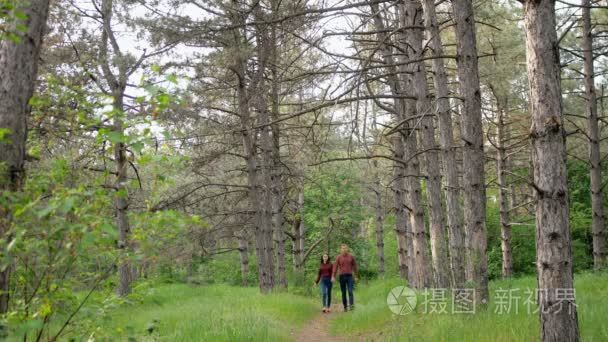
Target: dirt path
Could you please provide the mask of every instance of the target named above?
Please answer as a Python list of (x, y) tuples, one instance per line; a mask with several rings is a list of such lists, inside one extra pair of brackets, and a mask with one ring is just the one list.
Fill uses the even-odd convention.
[(348, 341), (373, 342), (384, 341), (383, 332), (378, 332), (348, 336), (335, 336), (330, 334), (329, 329), (329, 325), (331, 320), (339, 315), (350, 313), (344, 313), (341, 305), (332, 305), (332, 313), (324, 313), (320, 312), (314, 319), (309, 322), (301, 329), (292, 333), (295, 342), (344, 342)]
[(337, 315), (344, 314), (340, 306), (333, 305), (331, 313), (324, 313), (320, 312), (318, 316), (316, 317), (300, 330), (294, 333), (294, 341), (299, 342), (339, 342), (346, 341), (346, 339), (341, 337), (331, 335), (329, 332), (329, 323), (331, 319)]

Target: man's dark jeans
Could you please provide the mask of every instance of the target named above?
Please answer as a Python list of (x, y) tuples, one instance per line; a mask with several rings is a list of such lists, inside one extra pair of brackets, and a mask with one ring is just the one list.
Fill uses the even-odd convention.
[[(352, 274), (341, 274), (339, 278), (341, 292), (342, 294), (342, 299), (343, 305), (345, 309), (354, 305), (354, 297), (353, 293), (354, 281)], [(347, 306), (346, 290), (348, 289), (348, 297), (349, 301)]]
[(327, 308), (331, 307), (331, 294), (332, 286), (331, 277), (322, 277), (320, 282), (321, 292), (322, 301), (323, 307)]

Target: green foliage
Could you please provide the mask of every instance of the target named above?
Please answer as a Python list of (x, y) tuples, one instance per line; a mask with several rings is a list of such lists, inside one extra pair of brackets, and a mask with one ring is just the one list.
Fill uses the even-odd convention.
[[(571, 232), (574, 270), (578, 272), (591, 269), (593, 265), (592, 251), (591, 220), (592, 215), (591, 208), (589, 173), (588, 166), (579, 160), (569, 160), (568, 165), (568, 180), (570, 207), (570, 228)], [(511, 242), (514, 274), (518, 276), (536, 274), (536, 255), (534, 217), (530, 216), (511, 216), (511, 222), (517, 223), (512, 225), (512, 238)], [(502, 258), (500, 234), (500, 223), (498, 203), (492, 200), (492, 196), (497, 196), (494, 189), (488, 189), (487, 213), (488, 245), (488, 269), (490, 279), (496, 279), (501, 277)], [(605, 205), (608, 205), (608, 197), (605, 196)]]
[[(226, 253), (220, 255), (200, 258), (199, 262), (195, 264), (196, 268), (193, 276), (189, 281), (204, 284), (218, 284), (241, 285), (243, 280), (240, 268), (238, 266), (240, 262), (238, 253)], [(249, 256), (249, 272), (247, 280), (248, 284), (252, 285), (256, 285), (258, 280), (257, 263), (254, 253)]]
[[(358, 256), (366, 255), (365, 249), (369, 247), (368, 243), (358, 235), (365, 213), (360, 201), (362, 194), (358, 177), (351, 168), (336, 168), (312, 173), (310, 183), (305, 187), (304, 220), (307, 232), (306, 246), (310, 246), (320, 238), (324, 238), (319, 247), (309, 257), (306, 264), (307, 273), (316, 274), (322, 253), (329, 253), (332, 260), (339, 252), (339, 248), (342, 243), (348, 244), (352, 252)], [(369, 258), (358, 257), (359, 267), (363, 270), (369, 269)], [(332, 229), (331, 233), (327, 236), (328, 229)]]
[(21, 42), (21, 37), (23, 33), (27, 32), (27, 28), (24, 24), (27, 19), (27, 17), (23, 11), (18, 5), (21, 2), (18, 0), (0, 0), (0, 41), (5, 40), (9, 40), (17, 44)]
[[(108, 209), (109, 193), (101, 188), (93, 189), (82, 186), (71, 186), (77, 177), (66, 159), (57, 159), (39, 168), (29, 177), (23, 192), (15, 193), (5, 192), (0, 202), (13, 213), (10, 229), (5, 239), (0, 240), (2, 255), (0, 262), (2, 269), (13, 267), (12, 277), (13, 283), (12, 306), (3, 323), (13, 333), (21, 336), (36, 334), (43, 330), (52, 336), (57, 333), (70, 314), (77, 311), (84, 298), (78, 294), (97, 287), (109, 276), (108, 270), (113, 269), (116, 232), (111, 223), (111, 215), (99, 215)], [(86, 325), (91, 322), (85, 317), (81, 317), (77, 324)]]

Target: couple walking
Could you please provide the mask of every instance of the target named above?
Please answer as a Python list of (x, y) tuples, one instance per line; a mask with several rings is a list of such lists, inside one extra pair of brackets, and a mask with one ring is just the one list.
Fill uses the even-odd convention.
[[(342, 297), (342, 301), (345, 312), (354, 309), (354, 298), (353, 291), (354, 283), (357, 279), (357, 275), (358, 271), (356, 262), (354, 256), (349, 253), (348, 245), (342, 244), (340, 248), (341, 253), (336, 258), (335, 262), (331, 264), (329, 254), (323, 254), (315, 284), (320, 284), (323, 307), (323, 312), (330, 312), (331, 302), (331, 293), (332, 285), (335, 281), (337, 272), (339, 271), (339, 281)], [(347, 300), (347, 290), (348, 292), (348, 303)]]

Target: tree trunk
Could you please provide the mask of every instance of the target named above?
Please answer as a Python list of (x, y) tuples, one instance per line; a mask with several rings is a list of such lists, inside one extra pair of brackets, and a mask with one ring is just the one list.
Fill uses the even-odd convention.
[[(277, 260), (278, 282), (281, 287), (287, 288), (285, 245), (284, 219), (283, 212), (284, 190), (284, 183), (283, 170), (280, 153), (280, 130), (279, 123), (276, 123), (280, 115), (280, 111), (279, 107), (280, 101), (279, 95), (280, 89), (280, 74), (278, 70), (279, 60), (277, 28), (277, 24), (272, 24), (270, 32), (270, 40), (268, 43), (270, 46), (270, 63), (269, 67), (271, 74), (271, 118), (274, 123), (271, 126), (272, 154), (271, 187), (273, 218), (273, 226)], [(272, 11), (272, 19), (275, 19), (281, 2), (274, 0), (271, 1)]]
[(555, 4), (554, 0), (530, 0), (524, 2), (524, 16), (526, 31), (526, 47), (532, 121), (530, 132), (535, 192), (537, 201), (536, 210), (536, 238), (540, 325), (542, 341), (579, 341), (577, 310), (573, 293), (569, 292), (565, 300), (559, 298), (560, 291), (573, 291), (573, 278), (571, 240), (569, 226), (569, 215), (565, 139), (565, 134), (562, 122), (562, 112), (558, 42), (556, 33)]
[(294, 237), (293, 244), (293, 255), (294, 269), (297, 274), (303, 271), (303, 258), (305, 251), (305, 225), (303, 216), (304, 204), (304, 192), (303, 188), (298, 192), (297, 209), (297, 217), (294, 221), (293, 232)]
[[(119, 256), (118, 274), (119, 280), (117, 291), (118, 296), (127, 296), (131, 291), (131, 283), (133, 279), (131, 263), (128, 259), (132, 246), (130, 239), (130, 226), (128, 216), (129, 201), (128, 186), (128, 168), (129, 164), (126, 153), (126, 146), (123, 140), (113, 143), (116, 172), (116, 177), (114, 201), (117, 230), (119, 234), (117, 245)], [(118, 74), (114, 76), (112, 59), (108, 55), (109, 45), (113, 45), (113, 54), (121, 58), (112, 26), (113, 10), (113, 0), (102, 0), (101, 7), (103, 15), (103, 27), (100, 50), (100, 58), (104, 76), (112, 91), (113, 103), (113, 131), (119, 138), (124, 136), (123, 118), (124, 114), (124, 97), (127, 81), (127, 67), (124, 61), (118, 61), (116, 67)]]
[[(271, 125), (272, 141), (272, 160), (271, 183), (274, 237), (276, 245), (277, 262), (278, 270), (278, 281), (280, 286), (284, 288), (288, 287), (286, 272), (285, 239), (283, 210), (284, 192), (283, 171), (280, 153), (280, 131), (278, 122)], [(274, 26), (271, 33), (272, 44), (271, 61), (270, 69), (272, 74), (271, 95), (272, 106), (271, 111), (272, 122), (279, 120), (279, 73), (277, 69), (278, 62), (276, 29)]]
[[(376, 175), (376, 179), (374, 183), (374, 187), (375, 207), (374, 205), (375, 213), (375, 222), (376, 244), (376, 249), (378, 264), (378, 273), (382, 275), (385, 271), (384, 242), (384, 233), (383, 229), (384, 219), (384, 215), (382, 201), (382, 196), (380, 180), (378, 175)], [(377, 168), (377, 161), (373, 161), (375, 167)]]
[[(0, 131), (4, 136), (0, 141), (0, 198), (5, 192), (20, 191), (24, 180), (24, 167), (27, 133), (27, 117), (30, 111), (29, 101), (34, 91), (38, 68), (38, 63), (48, 12), (49, 0), (33, 0), (26, 2), (17, 2), (17, 9), (27, 16), (26, 22), (22, 23), (27, 28), (27, 32), (19, 34), (22, 42), (18, 43), (8, 40), (0, 41)], [(7, 312), (9, 302), (10, 266), (0, 273), (0, 314)], [(10, 240), (9, 229), (12, 218), (9, 208), (0, 206), (0, 239)]]
[(501, 229), (502, 268), (502, 277), (507, 278), (511, 277), (513, 272), (511, 245), (511, 230), (509, 214), (509, 205), (508, 186), (506, 177), (507, 167), (507, 152), (504, 143), (507, 139), (505, 128), (506, 103), (502, 103), (496, 95), (497, 101), (497, 113), (498, 119), (496, 124), (497, 134), (496, 140), (497, 150), (497, 158), (496, 162), (497, 170), (497, 177), (499, 188), (500, 217)]
[(420, 175), (420, 168), (418, 158), (413, 156), (418, 152), (415, 131), (413, 130), (409, 133), (405, 143), (405, 157), (408, 161), (406, 187), (407, 191), (406, 195), (407, 203), (410, 206), (409, 211), (409, 218), (411, 234), (410, 239), (411, 243), (410, 254), (410, 282), (413, 287), (420, 289), (430, 287), (432, 278), (428, 248), (428, 239), (424, 219), (424, 211), (422, 203), (422, 191), (419, 177)]
[(438, 57), (443, 55), (443, 48), (436, 16), (434, 0), (422, 0), (424, 19), (430, 46), (433, 54), (432, 65), (434, 75), (433, 79), (436, 95), (436, 113), (438, 117), (438, 124), (440, 132), (440, 141), (442, 153), (443, 176), (446, 198), (446, 207), (450, 264), (452, 280), (452, 286), (456, 288), (463, 288), (465, 281), (464, 261), (465, 253), (461, 218), (460, 195), (460, 188), (456, 158), (456, 147), (454, 141), (449, 99), (448, 79), (443, 60)]
[[(417, 142), (418, 128), (414, 121), (403, 121), (417, 115), (417, 101), (408, 98), (403, 101), (402, 117), (405, 149), (404, 159), (407, 163), (406, 199), (409, 206), (409, 218), (411, 233), (410, 239), (412, 248), (408, 249), (410, 257), (409, 276), (411, 285), (416, 288), (425, 288), (431, 286), (432, 274), (428, 249), (427, 235), (424, 218), (424, 209), (422, 203), (422, 193), (420, 181), (420, 166), (418, 156), (418, 146)], [(413, 76), (417, 68), (415, 63), (405, 64), (411, 59), (415, 58), (415, 51), (412, 50), (411, 33), (406, 31), (410, 31), (408, 23), (415, 17), (413, 2), (409, 0), (404, 4), (399, 5), (399, 25), (404, 28), (397, 36), (398, 45), (400, 49), (398, 57), (399, 65), (399, 71), (398, 76), (403, 89), (411, 89), (416, 96), (416, 80)]]
[(249, 270), (248, 242), (244, 234), (237, 235), (239, 255), (240, 259), (240, 265), (242, 281), (242, 286), (248, 286)]
[[(424, 168), (426, 172), (426, 188), (429, 217), (429, 227), (434, 286), (447, 289), (450, 285), (450, 277), (446, 233), (444, 223), (442, 203), (440, 166), (439, 162), (438, 149), (435, 139), (435, 132), (431, 104), (427, 87), (426, 71), (424, 62), (418, 62), (411, 65), (414, 69), (413, 82), (415, 94), (417, 98), (416, 109), (418, 115), (425, 115), (421, 120), (422, 132), (420, 141), (424, 151)], [(422, 7), (419, 1), (407, 1), (406, 6), (406, 27), (423, 26)], [(423, 33), (421, 29), (413, 28), (407, 36), (409, 45), (412, 50), (411, 59), (420, 59), (424, 57), (423, 44)]]
[(486, 216), (486, 201), (483, 136), (481, 106), (481, 98), (476, 43), (475, 23), (472, 4), (472, 0), (453, 0), (453, 14), (456, 27), (458, 78), (459, 78), (461, 98), (465, 101), (461, 115), (461, 139), (463, 143), (463, 166), (464, 212), (465, 234), (468, 241), (467, 260), (467, 268), (470, 274), (470, 279), (475, 285), (478, 302), (484, 304), (489, 300), (487, 265), (487, 235), (485, 222)]
[(397, 241), (398, 252), (399, 272), (401, 279), (409, 279), (409, 271), (410, 261), (408, 257), (408, 215), (405, 204), (406, 184), (406, 169), (403, 163), (404, 155), (404, 143), (400, 133), (392, 137), (392, 142), (393, 156), (395, 160), (393, 167), (393, 184), (395, 219), (396, 219), (395, 230)]
[(260, 217), (261, 228), (260, 232), (263, 245), (263, 266), (269, 274), (263, 291), (268, 292), (274, 288), (275, 282), (274, 252), (273, 225), (273, 196), (272, 189), (273, 187), (271, 175), (272, 171), (272, 144), (270, 135), (269, 116), (265, 101), (261, 100), (265, 97), (261, 92), (264, 90), (260, 90), (260, 93), (256, 94), (259, 102), (257, 114), (260, 120), (260, 124), (264, 125), (261, 129), (260, 133), (261, 147), (260, 164), (261, 166), (258, 179), (258, 189), (260, 189), (259, 200), (257, 207)]
[[(405, 144), (403, 140), (404, 133), (402, 129), (399, 129), (395, 136), (391, 138), (393, 153), (395, 159), (393, 167), (393, 185), (395, 212), (396, 219), (395, 230), (397, 241), (399, 269), (400, 276), (404, 279), (409, 278), (412, 271), (411, 265), (412, 261), (409, 255), (411, 252), (411, 239), (408, 239), (409, 224), (408, 219), (408, 213), (405, 206), (406, 184), (406, 168), (404, 164), (405, 152)], [(378, 31), (377, 37), (385, 66), (386, 76), (391, 92), (395, 96), (403, 96), (401, 84), (397, 76), (397, 69), (395, 66), (391, 44), (391, 40), (385, 31), (385, 27), (378, 4), (370, 4), (375, 26)], [(402, 121), (405, 117), (405, 103), (404, 99), (396, 98), (393, 100), (395, 111), (395, 115), (396, 121)]]
[(592, 203), (592, 226), (593, 246), (594, 268), (598, 270), (606, 266), (607, 258), (607, 247), (605, 221), (603, 210), (603, 197), (601, 173), (600, 141), (598, 124), (597, 103), (597, 99), (594, 78), (593, 38), (591, 24), (591, 0), (583, 0), (582, 16), (583, 24), (583, 44), (584, 62), (586, 105), (588, 120), (589, 158), (591, 167), (590, 172), (590, 187)]
[[(256, 139), (257, 138), (250, 110), (250, 101), (258, 112), (259, 119), (261, 124), (268, 124), (268, 112), (265, 89), (263, 85), (263, 74), (266, 68), (267, 52), (260, 53), (267, 45), (267, 39), (264, 24), (257, 25), (256, 30), (257, 53), (260, 60), (258, 69), (250, 81), (246, 70), (247, 64), (246, 51), (250, 49), (242, 31), (245, 19), (239, 11), (240, 5), (233, 1), (234, 9), (230, 14), (232, 23), (236, 26), (232, 31), (234, 48), (239, 53), (234, 53), (231, 68), (237, 79), (238, 116), (240, 120), (249, 189), (249, 202), (254, 214), (254, 229), (255, 247), (258, 266), (258, 276), (260, 291), (267, 294), (274, 289), (274, 266), (272, 222), (272, 206), (270, 191), (271, 185), (269, 168), (271, 164), (271, 145), (268, 125), (262, 127), (260, 134), (262, 152), (258, 155)], [(256, 11), (256, 18), (260, 15)]]
[[(132, 274), (131, 273), (131, 264), (128, 259), (131, 248), (130, 239), (130, 226), (128, 216), (128, 210), (129, 204), (127, 183), (128, 183), (127, 175), (128, 163), (126, 152), (126, 147), (124, 143), (120, 142), (114, 144), (114, 154), (116, 166), (116, 192), (114, 202), (116, 213), (116, 223), (119, 234), (118, 247), (120, 257), (119, 268), (119, 282), (117, 292), (119, 296), (127, 296), (131, 291)], [(114, 109), (117, 113), (122, 113), (123, 107), (122, 93), (115, 94)], [(124, 134), (123, 124), (121, 119), (115, 117), (114, 131), (120, 135)]]

